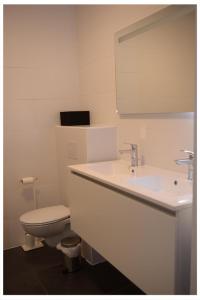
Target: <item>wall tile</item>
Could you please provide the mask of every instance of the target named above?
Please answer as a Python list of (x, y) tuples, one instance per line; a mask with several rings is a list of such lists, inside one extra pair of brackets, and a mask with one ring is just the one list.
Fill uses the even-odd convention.
[(35, 176), (39, 178), (37, 185), (38, 196), (40, 197), (39, 204), (42, 207), (61, 203), (57, 165), (55, 127), (59, 122), (59, 112), (67, 110), (80, 109), (78, 68), (76, 28), (74, 10), (74, 6), (46, 5), (5, 5), (4, 10), (4, 126), (5, 133), (4, 138), (4, 208), (5, 230), (4, 246), (7, 248), (22, 244), (24, 233), (19, 223), (19, 215), (34, 208), (31, 187), (22, 186), (19, 182), (20, 178), (28, 176)]

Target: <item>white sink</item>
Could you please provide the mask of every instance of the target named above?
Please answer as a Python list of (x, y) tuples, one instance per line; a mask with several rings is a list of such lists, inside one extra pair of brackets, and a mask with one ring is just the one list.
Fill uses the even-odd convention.
[(128, 179), (128, 183), (132, 185), (141, 186), (145, 188), (147, 188), (153, 191), (159, 191), (163, 189), (165, 184), (164, 185), (164, 180), (161, 179), (164, 179), (160, 176), (143, 176), (145, 177), (134, 178), (130, 178)]
[(130, 178), (128, 179), (128, 183), (134, 186), (140, 186), (155, 192), (165, 192), (180, 195), (184, 195), (191, 192), (191, 184), (188, 180), (177, 177), (152, 176), (143, 176), (145, 177), (134, 178)]
[(95, 180), (106, 184), (128, 193), (165, 207), (171, 210), (178, 210), (192, 204), (192, 181), (187, 180), (187, 174), (176, 172), (154, 167), (146, 165), (144, 166), (135, 167), (133, 174), (131, 171), (129, 162), (122, 160), (116, 160), (114, 161), (109, 161), (83, 164), (70, 166), (70, 169), (75, 172), (86, 176)]

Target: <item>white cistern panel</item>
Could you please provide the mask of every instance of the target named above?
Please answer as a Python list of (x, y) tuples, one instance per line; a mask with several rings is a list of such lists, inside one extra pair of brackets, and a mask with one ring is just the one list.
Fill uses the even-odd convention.
[(57, 155), (58, 157), (58, 172), (60, 184), (61, 196), (61, 200), (63, 204), (69, 205), (68, 201), (67, 190), (68, 190), (67, 185), (68, 180), (67, 179), (68, 170), (67, 166), (76, 164), (99, 161), (112, 160), (117, 159), (117, 128), (113, 126), (56, 126)]

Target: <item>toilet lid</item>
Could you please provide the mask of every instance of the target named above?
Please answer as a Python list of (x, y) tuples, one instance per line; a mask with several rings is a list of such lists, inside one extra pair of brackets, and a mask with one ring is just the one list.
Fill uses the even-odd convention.
[(70, 217), (70, 209), (62, 205), (57, 205), (55, 206), (47, 207), (33, 210), (28, 212), (24, 214), (20, 217), (20, 221), (25, 224), (40, 224), (49, 223), (65, 219)]

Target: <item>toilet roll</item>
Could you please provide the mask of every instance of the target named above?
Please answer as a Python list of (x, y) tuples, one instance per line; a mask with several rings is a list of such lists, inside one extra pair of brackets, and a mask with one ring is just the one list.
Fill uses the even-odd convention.
[(26, 177), (24, 178), (23, 178), (19, 181), (23, 184), (30, 184), (34, 183), (37, 179), (36, 177)]

